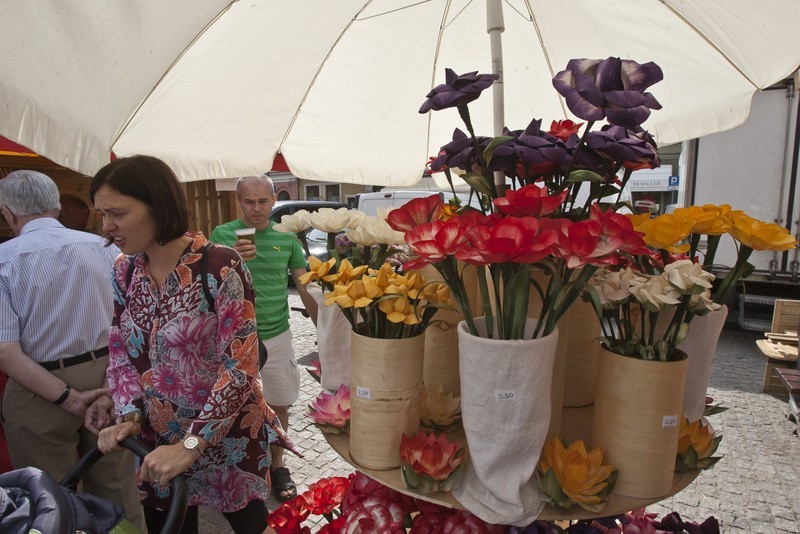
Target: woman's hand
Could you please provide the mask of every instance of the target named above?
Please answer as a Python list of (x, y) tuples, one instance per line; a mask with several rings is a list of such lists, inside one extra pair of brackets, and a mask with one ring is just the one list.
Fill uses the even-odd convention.
[(99, 450), (105, 454), (112, 452), (123, 450), (123, 448), (120, 444), (124, 439), (130, 436), (138, 436), (141, 432), (141, 424), (133, 422), (124, 422), (103, 429), (99, 432), (97, 444)]
[(96, 435), (113, 421), (114, 409), (114, 403), (110, 396), (106, 395), (100, 395), (87, 409), (84, 418), (84, 426)]
[(166, 487), (174, 477), (187, 471), (199, 456), (199, 450), (190, 450), (185, 448), (182, 442), (176, 444), (159, 446), (144, 458), (139, 473), (140, 479), (145, 482), (153, 482)]

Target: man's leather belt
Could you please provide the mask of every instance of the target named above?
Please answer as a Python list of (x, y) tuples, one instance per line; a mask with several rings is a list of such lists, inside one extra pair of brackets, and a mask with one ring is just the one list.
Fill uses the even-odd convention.
[(47, 362), (40, 363), (41, 366), (50, 371), (66, 368), (93, 360), (105, 356), (110, 352), (107, 346), (99, 349), (81, 354), (73, 357)]

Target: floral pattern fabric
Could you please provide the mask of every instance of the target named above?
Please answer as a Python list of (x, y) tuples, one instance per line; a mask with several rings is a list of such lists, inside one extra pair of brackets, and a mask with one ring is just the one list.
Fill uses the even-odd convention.
[[(217, 245), (207, 252), (207, 277), (216, 313), (210, 309), (201, 284), (201, 257), (208, 240), (198, 233), (159, 290), (149, 273), (146, 254), (118, 257), (114, 269), (115, 310), (109, 340), (110, 353), (107, 374), (118, 417), (136, 411), (144, 415), (145, 421), (140, 439), (151, 447), (177, 443), (188, 433), (202, 436), (210, 445), (187, 472), (189, 504), (208, 506), (223, 512), (237, 511), (252, 500), (267, 500), (269, 488), (270, 443), (293, 449), (274, 413), (265, 403), (259, 371), (254, 296), (250, 274), (237, 253), (230, 248)], [(166, 509), (170, 502), (170, 489), (153, 484), (139, 482), (144, 505)], [(131, 260), (134, 266), (129, 288), (126, 281)]]

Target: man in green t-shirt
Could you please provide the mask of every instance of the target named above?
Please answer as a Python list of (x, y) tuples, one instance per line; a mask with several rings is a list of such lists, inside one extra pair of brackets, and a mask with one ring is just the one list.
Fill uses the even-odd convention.
[[(290, 272), (302, 301), (312, 320), (316, 323), (317, 305), (298, 278), (306, 272), (306, 261), (301, 245), (294, 235), (275, 231), (269, 217), (275, 201), (274, 185), (268, 175), (241, 177), (237, 183), (237, 198), (243, 217), (214, 228), (210, 238), (213, 242), (233, 247), (244, 259), (252, 277), (256, 298), (255, 304), (258, 332), (268, 351), (268, 360), (261, 372), (266, 401), (278, 416), (284, 429), (288, 432), (289, 424), (288, 409), (299, 397), (300, 377), (293, 348), (289, 322), (288, 277)], [(297, 496), (296, 487), (283, 461), (283, 450), (279, 447), (272, 447), (272, 487), (276, 498), (282, 502)], [(255, 227), (255, 244), (237, 237), (236, 230)]]

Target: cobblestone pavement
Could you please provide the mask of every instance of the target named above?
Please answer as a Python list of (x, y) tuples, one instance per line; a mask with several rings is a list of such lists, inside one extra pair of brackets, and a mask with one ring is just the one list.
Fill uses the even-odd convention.
[[(726, 326), (719, 341), (708, 394), (730, 410), (711, 417), (711, 423), (724, 437), (717, 453), (725, 456), (714, 468), (703, 473), (682, 492), (647, 509), (660, 515), (676, 510), (685, 519), (700, 521), (711, 515), (719, 518), (723, 533), (800, 534), (800, 440), (792, 435), (795, 425), (786, 420), (788, 396), (762, 393), (764, 361), (755, 343), (762, 333), (742, 331), (735, 326)], [(349, 474), (353, 469), (330, 449), (319, 431), (304, 416), (305, 408), (320, 391), (320, 386), (303, 370), (300, 398), (290, 411), (290, 434), (304, 455), (303, 460), (288, 454), (287, 462), (300, 493), (311, 483), (323, 477)], [(293, 311), (291, 319), (295, 350), (301, 366), (309, 361), (307, 355), (316, 350), (316, 334), (312, 322)], [(221, 514), (201, 508), (201, 534), (227, 534), (232, 532)], [(302, 306), (293, 290), (289, 297), (291, 306)], [(271, 510), (279, 505), (272, 497), (268, 505)]]

